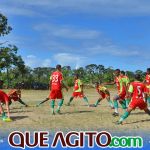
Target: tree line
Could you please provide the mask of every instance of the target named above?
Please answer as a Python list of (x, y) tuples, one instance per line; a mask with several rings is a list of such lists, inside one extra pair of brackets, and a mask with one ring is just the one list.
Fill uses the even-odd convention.
[[(8, 41), (6, 41), (1, 42), (0, 40), (0, 80), (4, 80), (4, 87), (9, 88), (14, 88), (18, 83), (22, 83), (23, 88), (28, 89), (48, 89), (48, 85), (50, 76), (50, 74), (56, 69), (52, 67), (43, 67), (31, 68), (27, 66), (26, 66), (24, 61), (20, 55), (18, 55), (18, 50), (17, 46), (8, 44), (4, 44)], [(63, 66), (62, 69), (63, 74), (64, 78), (65, 81), (68, 86), (73, 86), (74, 82), (73, 77), (74, 74), (78, 74), (85, 84), (89, 84), (90, 85), (97, 81), (100, 82), (109, 82), (113, 80), (113, 74), (114, 70), (112, 66), (107, 68), (105, 66), (101, 65), (93, 64), (89, 64), (89, 65), (75, 69), (71, 68), (71, 66)], [(0, 13), (0, 37), (4, 36), (10, 33), (12, 29), (13, 28), (8, 25), (8, 21), (7, 17)], [(145, 74), (146, 73), (140, 70), (138, 70), (134, 72), (130, 71), (126, 71), (126, 73), (129, 77), (131, 81), (133, 80), (135, 72), (136, 73), (140, 73), (143, 77), (144, 79)]]

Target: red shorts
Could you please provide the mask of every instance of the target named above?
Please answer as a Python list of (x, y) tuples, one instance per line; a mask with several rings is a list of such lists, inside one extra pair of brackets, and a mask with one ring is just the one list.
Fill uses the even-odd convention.
[(119, 94), (119, 96), (120, 100), (124, 100), (126, 96), (126, 91), (123, 91), (123, 92)]
[(58, 99), (62, 99), (63, 97), (62, 91), (60, 90), (51, 90), (50, 93), (49, 98), (52, 100)]
[(83, 92), (73, 92), (72, 97), (78, 98), (77, 97), (81, 98), (85, 97), (84, 96)]
[(102, 98), (104, 99), (108, 97), (109, 95), (105, 93), (101, 92), (102, 93), (99, 93)]
[(0, 102), (5, 103), (6, 103), (6, 100), (8, 103), (9, 100), (8, 95), (4, 92), (0, 90)]
[(142, 99), (131, 99), (131, 103), (130, 101), (128, 108), (129, 107), (133, 109), (136, 109), (134, 108), (138, 107), (142, 110), (146, 108), (147, 107), (147, 103)]

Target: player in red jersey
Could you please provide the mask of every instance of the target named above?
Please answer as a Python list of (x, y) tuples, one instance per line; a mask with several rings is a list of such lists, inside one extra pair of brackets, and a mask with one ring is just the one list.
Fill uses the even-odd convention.
[(21, 88), (19, 84), (16, 88), (17, 89), (13, 89), (9, 91), (7, 95), (8, 95), (9, 99), (9, 105), (13, 104), (12, 103), (12, 99), (15, 103), (17, 101), (26, 107), (28, 107), (28, 106), (21, 98)]
[(147, 100), (147, 102), (150, 108), (150, 68), (147, 68), (147, 71), (146, 76), (144, 82), (146, 84), (148, 97)]
[[(9, 104), (9, 100), (8, 96), (4, 91), (0, 90), (0, 112), (2, 115), (3, 122), (4, 121), (12, 121), (10, 118), (10, 113)], [(2, 106), (2, 103), (5, 103), (6, 105), (7, 113), (7, 117), (5, 114), (4, 110)], [(1, 82), (1, 87), (3, 83), (4, 82)]]
[(131, 97), (131, 102), (130, 102), (128, 107), (126, 111), (121, 117), (119, 121), (118, 120), (117, 124), (122, 124), (123, 121), (129, 116), (132, 111), (138, 107), (142, 110), (143, 110), (148, 114), (150, 115), (150, 111), (147, 106), (146, 100), (147, 96), (146, 91), (146, 85), (143, 83), (139, 81), (141, 81), (141, 77), (138, 73), (137, 75), (136, 73), (135, 78), (136, 81), (135, 81), (130, 84), (129, 91), (130, 95), (129, 93), (129, 97)]
[[(128, 91), (130, 83), (129, 77), (126, 75), (125, 71), (121, 71), (120, 75), (122, 79), (126, 86), (126, 89), (127, 93), (129, 92)], [(126, 104), (126, 106), (128, 106), (130, 102), (130, 98), (128, 96), (127, 98), (128, 93), (127, 95), (126, 93), (126, 100), (125, 98)]]
[(127, 88), (125, 82), (121, 76), (120, 75), (120, 69), (116, 69), (114, 73), (115, 76), (114, 81), (115, 82), (109, 83), (105, 83), (106, 85), (109, 84), (107, 85), (112, 85), (116, 84), (118, 93), (119, 94), (115, 95), (113, 99), (115, 112), (111, 115), (115, 116), (113, 117), (118, 116), (119, 116), (118, 109), (119, 105), (118, 107), (118, 100), (124, 110), (127, 108), (126, 105), (125, 96), (126, 98)]
[(73, 100), (75, 98), (80, 97), (78, 98), (83, 98), (83, 99), (87, 104), (89, 106), (88, 100), (86, 96), (84, 95), (83, 88), (83, 84), (81, 80), (79, 79), (79, 75), (77, 74), (75, 74), (74, 79), (74, 88), (72, 96), (70, 98), (69, 103), (68, 101), (67, 105), (70, 106), (70, 104)]
[[(104, 86), (101, 84), (98, 83), (100, 82), (96, 82), (95, 84), (96, 90), (98, 93), (100, 97), (99, 98), (94, 105), (94, 107), (98, 107), (97, 106), (102, 100), (106, 98), (108, 102), (110, 107), (113, 108), (113, 103), (110, 99), (110, 93), (108, 89)], [(92, 104), (91, 106), (93, 106)]]
[(53, 72), (50, 77), (50, 84), (49, 82), (50, 91), (49, 98), (51, 101), (52, 114), (56, 114), (54, 112), (55, 101), (56, 99), (60, 99), (57, 110), (55, 111), (58, 113), (60, 113), (60, 109), (63, 104), (64, 100), (62, 92), (62, 88), (65, 87), (68, 92), (68, 88), (63, 82), (63, 76), (61, 70), (61, 65), (57, 65), (56, 67), (56, 71)]

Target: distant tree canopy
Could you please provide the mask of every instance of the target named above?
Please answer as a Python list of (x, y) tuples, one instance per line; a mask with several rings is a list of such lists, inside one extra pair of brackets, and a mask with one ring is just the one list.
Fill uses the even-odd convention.
[(11, 33), (9, 32), (13, 29), (8, 25), (7, 17), (0, 13), (0, 36), (3, 36), (9, 33)]

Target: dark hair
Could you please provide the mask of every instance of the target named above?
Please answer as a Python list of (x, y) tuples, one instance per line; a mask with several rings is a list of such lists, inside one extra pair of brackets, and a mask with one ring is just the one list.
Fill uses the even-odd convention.
[(59, 65), (56, 65), (56, 69), (61, 69), (61, 65), (57, 64)]
[(125, 71), (121, 71), (121, 74), (125, 75), (126, 74)]
[(119, 69), (114, 70), (120, 73), (120, 69)]
[(74, 74), (75, 77), (79, 78), (79, 74)]
[(150, 68), (147, 68), (147, 71), (150, 72)]
[(136, 80), (141, 81), (141, 75), (139, 74), (135, 74), (135, 76), (134, 76)]

